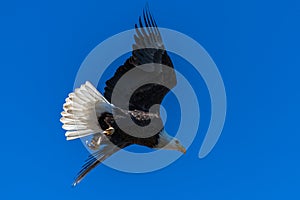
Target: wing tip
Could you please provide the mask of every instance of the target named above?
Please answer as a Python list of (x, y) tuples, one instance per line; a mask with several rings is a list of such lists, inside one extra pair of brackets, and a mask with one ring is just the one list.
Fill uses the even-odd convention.
[(72, 188), (76, 187), (79, 183), (81, 181), (76, 180), (72, 183), (71, 187), (72, 185)]

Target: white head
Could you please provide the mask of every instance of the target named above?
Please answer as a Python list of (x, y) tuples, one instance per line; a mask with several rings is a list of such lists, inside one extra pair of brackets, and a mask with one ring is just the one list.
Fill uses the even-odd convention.
[(183, 153), (186, 153), (186, 149), (180, 144), (179, 140), (167, 134), (164, 129), (163, 129), (160, 134), (159, 140), (158, 143), (155, 147), (157, 149), (164, 149), (173, 150), (177, 150)]

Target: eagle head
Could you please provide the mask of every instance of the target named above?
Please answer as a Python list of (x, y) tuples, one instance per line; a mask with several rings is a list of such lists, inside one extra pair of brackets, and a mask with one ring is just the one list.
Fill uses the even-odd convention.
[(167, 132), (163, 129), (160, 133), (159, 135), (158, 144), (153, 148), (159, 149), (176, 150), (177, 150), (185, 154), (186, 153), (186, 149), (185, 148), (179, 141), (179, 140), (173, 137), (166, 133)]

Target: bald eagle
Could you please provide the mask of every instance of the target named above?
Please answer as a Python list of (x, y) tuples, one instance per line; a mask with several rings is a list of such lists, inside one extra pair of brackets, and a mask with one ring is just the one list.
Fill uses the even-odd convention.
[[(155, 149), (162, 149), (177, 150), (185, 154), (186, 150), (177, 139), (167, 134), (164, 128), (160, 113), (159, 106), (152, 109), (153, 105), (160, 105), (165, 96), (176, 84), (176, 77), (172, 62), (165, 48), (157, 25), (147, 7), (139, 19), (139, 23), (135, 25), (135, 32), (132, 54), (116, 71), (112, 78), (106, 81), (106, 85), (103, 95), (88, 81), (80, 87), (68, 95), (63, 106), (62, 118), (60, 120), (63, 124), (62, 128), (67, 131), (65, 134), (67, 140), (71, 140), (88, 136), (92, 138), (86, 143), (90, 149), (95, 151), (88, 158), (74, 181), (73, 186), (77, 185), (89, 172), (107, 158), (121, 149), (134, 144), (140, 145)], [(116, 123), (117, 119), (128, 119), (127, 115), (138, 126), (144, 127), (150, 124), (152, 120), (158, 122), (159, 130), (149, 134), (142, 131), (135, 134), (131, 132), (125, 131)], [(139, 87), (132, 92), (128, 89), (129, 85), (123, 84), (116, 89), (118, 81), (127, 73), (134, 69), (138, 70), (138, 74), (129, 81), (146, 80), (147, 83)], [(118, 100), (117, 104), (112, 102), (114, 89), (117, 90), (117, 96)], [(139, 66), (147, 65), (143, 68), (139, 68)], [(167, 69), (160, 66), (167, 66)]]

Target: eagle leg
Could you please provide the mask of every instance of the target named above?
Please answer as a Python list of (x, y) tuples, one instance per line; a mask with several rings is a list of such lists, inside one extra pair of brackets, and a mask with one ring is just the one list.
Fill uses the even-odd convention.
[(102, 139), (101, 134), (95, 134), (91, 141), (90, 142), (86, 141), (87, 146), (92, 150), (97, 150), (100, 146)]

